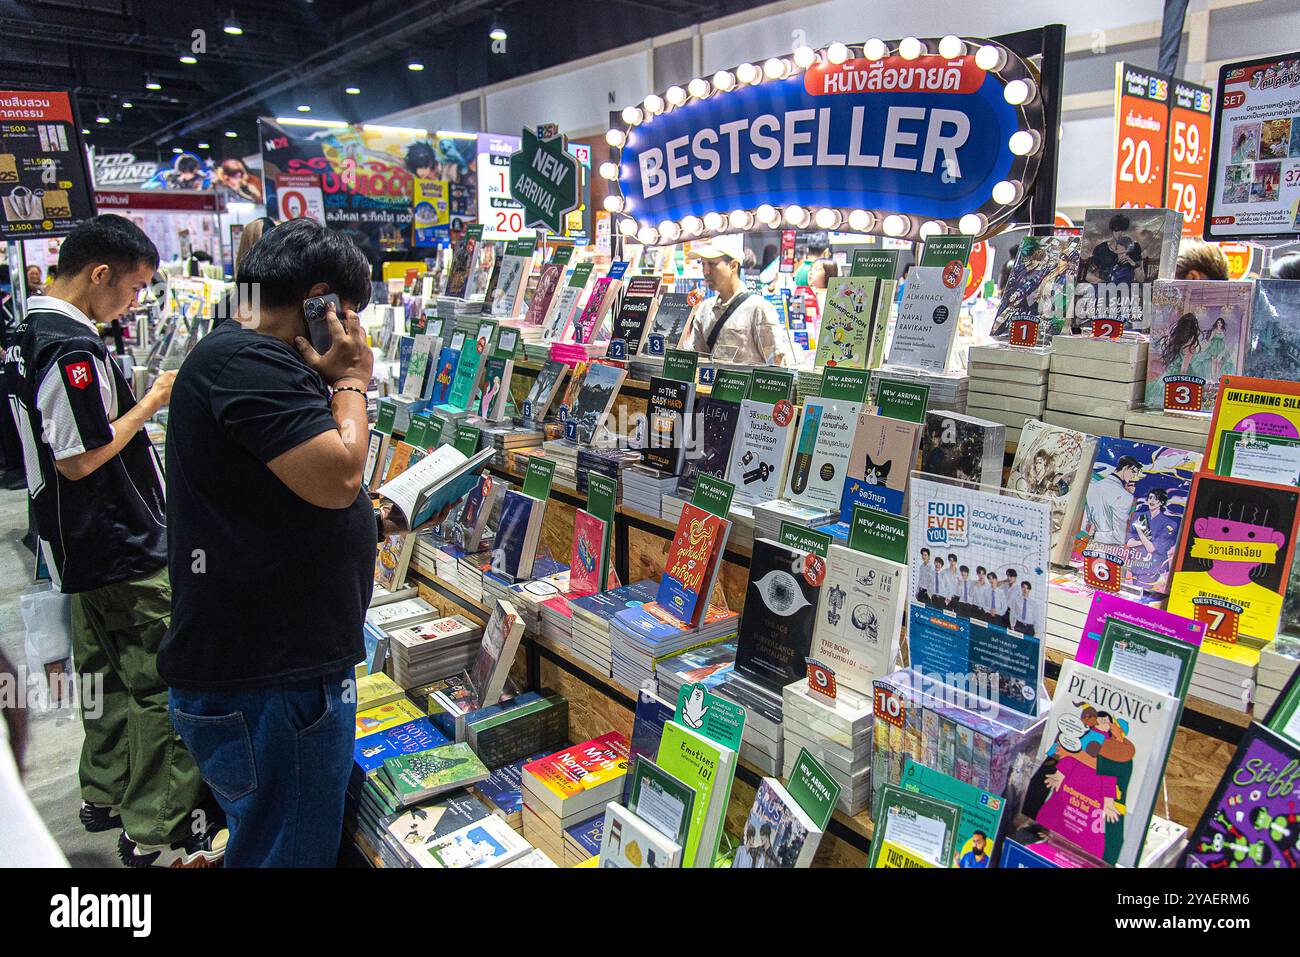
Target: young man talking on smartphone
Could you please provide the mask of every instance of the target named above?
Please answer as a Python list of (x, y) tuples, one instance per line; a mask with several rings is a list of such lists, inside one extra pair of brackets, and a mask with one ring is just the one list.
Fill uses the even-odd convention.
[[(341, 836), (344, 795), (352, 764), (355, 716), (353, 665), (363, 657), (362, 627), (373, 584), (377, 520), (361, 484), (368, 434), (365, 396), (374, 360), (356, 311), (365, 307), (371, 291), (369, 263), (349, 238), (308, 218), (277, 225), (240, 264), (240, 281), (254, 288), (253, 303), (200, 341), (177, 375), (172, 397), (167, 448), (169, 563), (174, 583), (172, 628), (159, 653), (159, 669), (171, 688), (171, 717), (227, 815), (230, 831), (227, 866), (334, 866)], [(329, 347), (321, 354), (310, 345), (304, 302), (336, 295), (343, 309), (328, 308)]]

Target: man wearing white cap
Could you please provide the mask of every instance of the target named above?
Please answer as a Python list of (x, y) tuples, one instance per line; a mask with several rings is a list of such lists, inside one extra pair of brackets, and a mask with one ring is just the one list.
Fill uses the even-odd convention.
[(755, 366), (773, 365), (793, 367), (795, 363), (793, 348), (788, 331), (766, 299), (745, 290), (741, 277), (741, 254), (739, 237), (723, 236), (709, 244), (693, 245), (690, 252), (700, 258), (705, 280), (716, 296), (696, 314), (681, 342), (681, 348), (711, 355), (716, 361)]

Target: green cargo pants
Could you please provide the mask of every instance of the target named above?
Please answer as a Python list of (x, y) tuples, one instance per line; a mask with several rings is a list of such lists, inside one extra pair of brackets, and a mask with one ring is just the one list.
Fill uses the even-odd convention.
[[(156, 653), (170, 621), (170, 584), (166, 568), (147, 576), (72, 595), (72, 634), (74, 661), (81, 679), (84, 740), (79, 769), (82, 799), (95, 804), (120, 806), (123, 826), (129, 838), (143, 845), (172, 844), (191, 835), (191, 814), (205, 793), (199, 770), (170, 723), (168, 715), (168, 690), (157, 672)], [(87, 678), (99, 686), (99, 701), (87, 701)]]

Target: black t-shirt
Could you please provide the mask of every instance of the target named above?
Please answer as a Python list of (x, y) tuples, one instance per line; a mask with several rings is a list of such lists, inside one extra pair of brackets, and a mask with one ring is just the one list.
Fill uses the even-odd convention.
[(29, 494), (33, 505), (41, 547), (55, 585), (64, 593), (78, 593), (160, 571), (166, 561), (166, 520), (162, 479), (155, 451), (143, 429), (136, 433), (118, 455), (78, 482), (63, 478), (54, 462), (99, 448), (113, 441), (113, 423), (137, 404), (128, 383), (106, 350), (91, 321), (72, 304), (52, 297), (39, 296), (29, 299), (27, 316), (5, 358), (13, 413), (22, 446)]
[(363, 492), (348, 509), (321, 509), (301, 499), (266, 467), (268, 461), (335, 426), (325, 385), (288, 343), (229, 321), (201, 340), (179, 370), (170, 402), (167, 449), (169, 560), (173, 592), (171, 628), (158, 653), (159, 672), (170, 686), (192, 690), (228, 690), (259, 687), (337, 672), (364, 658), (363, 624), (373, 585), (376, 527), (370, 503)]

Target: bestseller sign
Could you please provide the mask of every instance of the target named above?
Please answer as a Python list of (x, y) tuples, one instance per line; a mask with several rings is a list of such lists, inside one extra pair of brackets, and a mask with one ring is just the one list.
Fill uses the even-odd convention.
[(577, 161), (566, 149), (565, 137), (557, 134), (543, 140), (535, 130), (524, 129), (521, 138), (521, 149), (510, 156), (510, 193), (523, 206), (525, 226), (549, 229), (556, 233), (562, 232), (566, 215), (579, 207)]

